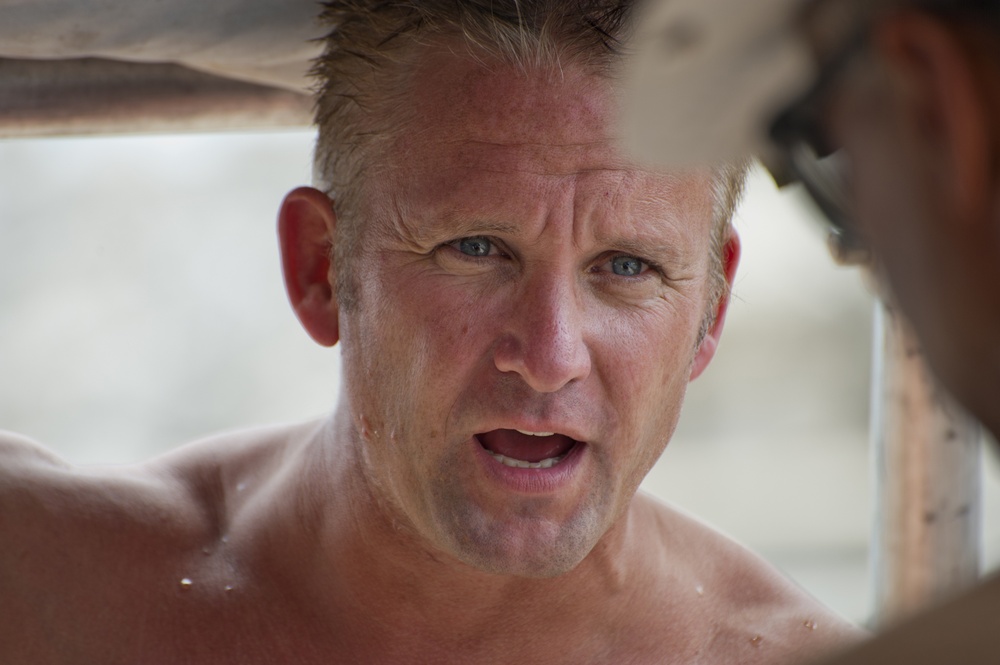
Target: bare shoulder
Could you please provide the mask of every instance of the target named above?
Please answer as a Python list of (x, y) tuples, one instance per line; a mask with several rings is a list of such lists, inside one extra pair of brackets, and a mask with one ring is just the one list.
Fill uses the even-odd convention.
[(311, 432), (317, 425), (310, 424), (279, 426), (230, 432), (197, 441), (141, 464), (85, 467), (71, 465), (38, 443), (16, 434), (0, 431), (0, 531), (9, 533), (13, 530), (40, 538), (53, 534), (45, 525), (57, 526), (61, 539), (74, 533), (84, 545), (101, 525), (114, 529), (148, 529), (169, 537), (182, 537), (186, 532), (217, 528), (228, 504), (227, 495), (266, 475), (280, 463), (288, 442)]
[(290, 452), (298, 449), (297, 443), (309, 440), (323, 424), (321, 420), (299, 423), (275, 425), (236, 430), (219, 434), (184, 445), (150, 461), (148, 467), (176, 478), (190, 487), (199, 495), (211, 490), (208, 486), (217, 485), (216, 490), (247, 489), (258, 480), (265, 478), (285, 462)]
[(649, 549), (658, 564), (665, 595), (673, 588), (682, 605), (666, 615), (673, 621), (680, 615), (682, 624), (689, 623), (689, 634), (697, 635), (697, 644), (691, 645), (699, 655), (695, 662), (714, 663), (796, 663), (811, 660), (862, 640), (865, 633), (822, 604), (763, 559), (735, 541), (681, 510), (645, 495), (638, 495), (636, 509), (645, 516), (644, 523), (651, 525)]
[[(0, 530), (9, 534), (12, 530), (30, 541), (45, 537), (51, 528), (58, 527), (64, 535), (75, 532), (74, 524), (81, 524), (81, 536), (99, 520), (115, 521), (127, 515), (138, 521), (156, 519), (157, 515), (150, 513), (159, 505), (177, 503), (170, 498), (180, 499), (179, 487), (173, 486), (168, 476), (144, 465), (101, 467), (78, 467), (67, 462), (37, 442), (9, 432), (1, 432), (0, 437)], [(166, 513), (174, 514), (179, 505), (171, 505)]]
[[(0, 432), (0, 540), (9, 545), (0, 549), (0, 582), (9, 593), (10, 585), (29, 587), (34, 583), (53, 579), (53, 572), (65, 571), (69, 575), (84, 572), (76, 569), (100, 548), (113, 552), (142, 546), (136, 536), (144, 529), (151, 533), (176, 533), (187, 518), (182, 488), (168, 476), (142, 465), (103, 468), (74, 466), (36, 442), (14, 434)], [(128, 537), (125, 549), (107, 546)], [(87, 577), (95, 575), (92, 568)]]
[(42, 534), (44, 526), (52, 520), (75, 514), (82, 516), (92, 515), (95, 504), (105, 501), (110, 503), (115, 496), (139, 492), (150, 484), (148, 479), (137, 473), (130, 475), (114, 471), (87, 470), (73, 466), (37, 442), (9, 432), (0, 432), (0, 530), (6, 533), (27, 531), (18, 535)]
[(4, 430), (0, 430), (0, 479), (4, 479), (8, 476), (17, 476), (19, 471), (36, 464), (62, 464), (60, 458), (37, 442), (29, 438)]
[[(282, 454), (282, 445), (303, 428), (283, 427), (233, 433), (199, 441), (143, 464), (107, 467), (75, 467), (37, 443), (10, 433), (0, 433), (0, 578), (0, 643), (6, 656), (17, 654), (16, 662), (63, 662), (58, 655), (61, 643), (73, 654), (92, 653), (91, 663), (114, 661), (104, 648), (141, 649), (142, 644), (129, 645), (123, 635), (142, 635), (141, 627), (154, 619), (155, 612), (173, 606), (193, 570), (207, 578), (225, 564), (221, 558), (208, 556), (227, 526), (239, 484), (266, 474), (272, 459)], [(139, 622), (131, 632), (128, 621)]]
[(0, 643), (11, 662), (51, 662), (60, 637), (71, 636), (75, 640), (93, 626), (85, 626), (102, 612), (97, 605), (114, 606), (107, 592), (127, 586), (133, 560), (145, 565), (162, 556), (157, 547), (170, 537), (156, 534), (176, 533), (184, 518), (169, 482), (140, 469), (88, 469), (75, 467), (34, 441), (5, 432), (0, 435), (0, 561)]

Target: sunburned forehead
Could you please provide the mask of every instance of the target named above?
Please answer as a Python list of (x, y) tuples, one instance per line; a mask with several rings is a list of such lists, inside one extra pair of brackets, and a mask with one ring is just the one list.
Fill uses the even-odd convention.
[(627, 226), (629, 220), (674, 221), (696, 233), (707, 233), (713, 207), (710, 172), (668, 173), (647, 170), (626, 157), (617, 142), (618, 108), (612, 82), (570, 62), (557, 67), (520, 67), (472, 57), (464, 45), (450, 48), (426, 48), (400, 101), (408, 106), (409, 122), (395, 133), (379, 161), (398, 205), (403, 200), (426, 212), (467, 214), (484, 222), (504, 223), (516, 218), (536, 218), (557, 199), (570, 199), (579, 216)]
[(537, 161), (536, 168), (545, 168), (546, 162), (559, 169), (566, 169), (569, 152), (578, 155), (580, 168), (625, 168), (630, 166), (617, 149), (616, 126), (617, 109), (610, 80), (591, 74), (571, 62), (559, 67), (520, 67), (488, 60), (481, 60), (459, 47), (426, 49), (410, 80), (411, 88), (407, 97), (413, 104), (412, 112), (418, 126), (406, 128), (412, 138), (421, 143), (486, 143), (520, 148), (520, 154)]

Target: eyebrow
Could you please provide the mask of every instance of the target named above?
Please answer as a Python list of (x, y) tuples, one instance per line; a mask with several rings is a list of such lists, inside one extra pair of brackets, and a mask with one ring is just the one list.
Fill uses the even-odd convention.
[(498, 222), (478, 219), (466, 222), (462, 222), (458, 220), (453, 220), (458, 224), (457, 229), (460, 233), (468, 232), (506, 234), (511, 235), (515, 234), (521, 229), (518, 224)]
[(493, 234), (504, 235), (516, 235), (520, 226), (516, 224), (473, 217), (469, 217), (453, 212), (439, 215), (430, 215), (428, 220), (417, 234), (422, 237), (433, 236), (440, 236), (446, 229), (448, 235), (452, 237), (468, 237)]
[(668, 263), (683, 268), (689, 267), (693, 262), (680, 249), (677, 243), (665, 242), (648, 242), (631, 238), (618, 237), (599, 238), (600, 243), (621, 252), (652, 260), (658, 263)]

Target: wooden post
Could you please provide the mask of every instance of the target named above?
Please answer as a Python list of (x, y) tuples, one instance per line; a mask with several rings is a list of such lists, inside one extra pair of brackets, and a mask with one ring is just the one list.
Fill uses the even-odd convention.
[(122, 133), (215, 131), (281, 127), (308, 127), (311, 123), (313, 101), (308, 95), (219, 77), (170, 64), (120, 62), (93, 58), (74, 60), (13, 60), (0, 58), (0, 137), (12, 137)]
[(879, 627), (897, 621), (974, 583), (979, 574), (981, 510), (981, 435), (979, 426), (935, 383), (923, 359), (919, 344), (908, 325), (885, 305), (879, 304), (876, 311), (874, 373), (872, 399), (872, 434), (877, 501), (872, 563), (875, 597), (875, 625)]

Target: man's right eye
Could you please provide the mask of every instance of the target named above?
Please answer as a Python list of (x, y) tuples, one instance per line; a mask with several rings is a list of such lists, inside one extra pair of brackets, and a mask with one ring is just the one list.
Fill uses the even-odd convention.
[(488, 256), (493, 251), (493, 244), (487, 237), (466, 237), (458, 240), (452, 245), (457, 249), (464, 254), (477, 257), (482, 256)]

